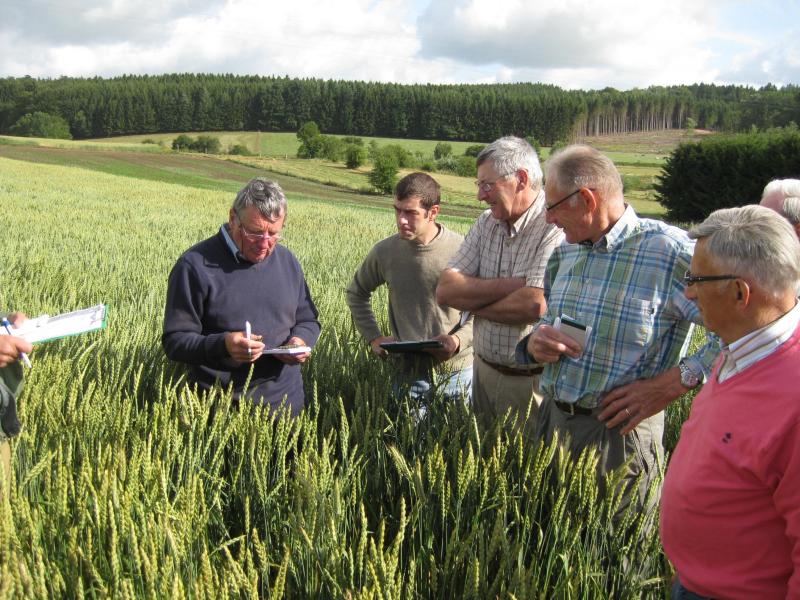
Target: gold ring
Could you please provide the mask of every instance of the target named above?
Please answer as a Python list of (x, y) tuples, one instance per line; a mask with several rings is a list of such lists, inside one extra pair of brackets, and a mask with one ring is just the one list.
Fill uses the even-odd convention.
[(631, 413), (627, 407), (625, 407), (625, 410), (629, 418), (630, 416), (631, 418)]

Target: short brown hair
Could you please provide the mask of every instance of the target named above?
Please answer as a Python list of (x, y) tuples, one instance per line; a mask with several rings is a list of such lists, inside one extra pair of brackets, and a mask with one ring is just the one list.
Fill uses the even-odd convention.
[(421, 207), (428, 211), (434, 206), (440, 204), (440, 186), (430, 175), (420, 172), (414, 172), (402, 178), (397, 184), (395, 188), (394, 195), (397, 200), (402, 201), (415, 197), (419, 197)]

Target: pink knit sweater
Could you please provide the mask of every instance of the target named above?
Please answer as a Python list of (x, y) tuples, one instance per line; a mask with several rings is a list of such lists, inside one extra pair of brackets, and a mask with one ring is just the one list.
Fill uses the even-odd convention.
[(718, 598), (800, 598), (800, 331), (799, 327), (789, 340), (772, 354), (722, 383), (716, 381), (717, 365), (711, 378), (694, 400), (690, 416), (683, 426), (679, 442), (670, 462), (662, 492), (661, 533), (663, 546), (686, 588), (700, 595)]

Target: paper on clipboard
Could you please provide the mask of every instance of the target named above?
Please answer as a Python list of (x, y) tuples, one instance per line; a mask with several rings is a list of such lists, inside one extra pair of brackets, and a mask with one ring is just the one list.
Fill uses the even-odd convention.
[[(19, 327), (12, 328), (13, 335), (24, 339), (32, 344), (50, 341), (101, 329), (106, 326), (107, 307), (104, 303), (91, 307), (55, 316), (43, 315), (28, 319)], [(4, 330), (0, 334), (6, 334)]]
[(310, 353), (312, 349), (308, 346), (302, 345), (286, 345), (284, 346), (279, 346), (274, 348), (263, 350), (262, 355), (292, 355)]

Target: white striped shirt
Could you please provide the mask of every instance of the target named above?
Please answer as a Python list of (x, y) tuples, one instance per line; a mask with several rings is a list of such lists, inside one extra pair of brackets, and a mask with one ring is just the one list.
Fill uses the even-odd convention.
[(721, 344), (721, 364), (717, 377), (720, 383), (733, 376), (759, 361), (769, 356), (790, 338), (800, 324), (800, 302), (797, 302), (793, 309), (775, 321), (764, 327), (748, 334), (728, 345)]

